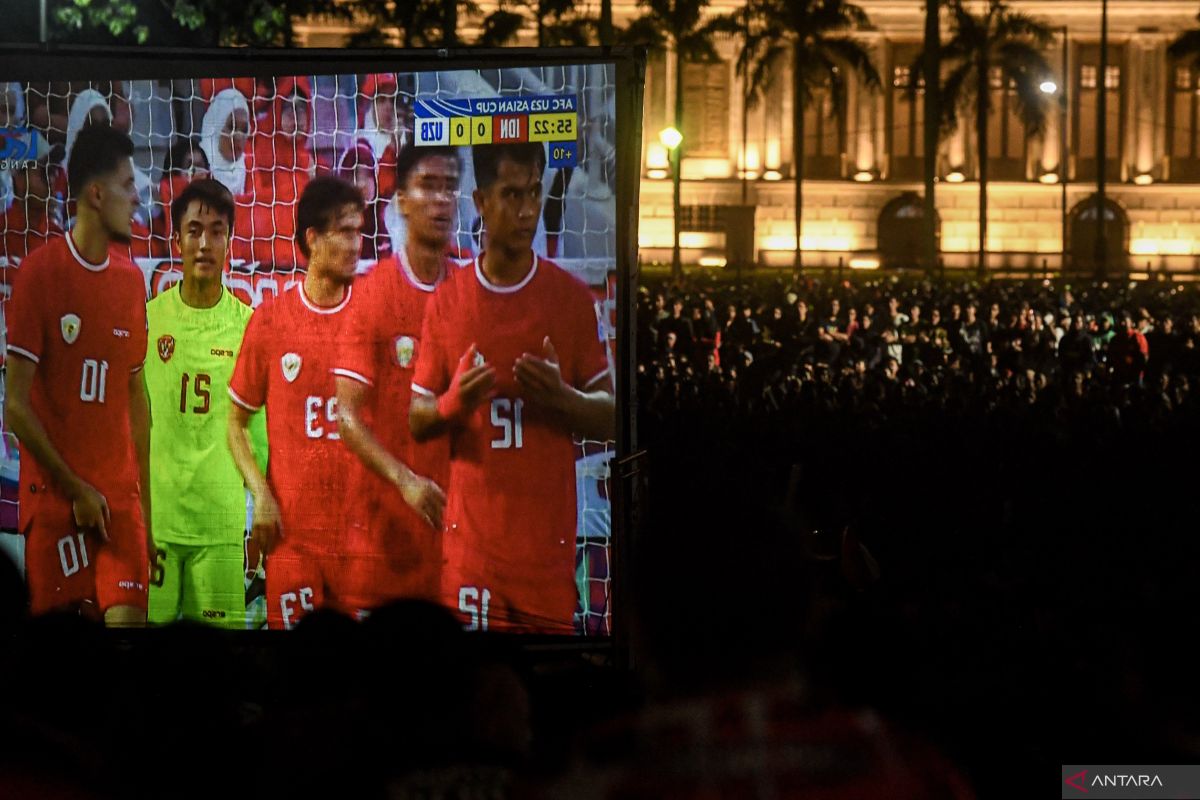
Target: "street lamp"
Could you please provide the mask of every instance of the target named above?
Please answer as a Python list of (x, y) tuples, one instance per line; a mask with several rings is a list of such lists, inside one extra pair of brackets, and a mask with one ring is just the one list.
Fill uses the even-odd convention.
[(674, 228), (672, 258), (672, 279), (678, 279), (682, 277), (682, 269), (680, 247), (681, 216), (680, 147), (683, 140), (683, 134), (672, 126), (664, 129), (659, 133), (659, 141), (668, 150), (670, 157), (673, 186), (673, 218)]
[(1060, 270), (1065, 273), (1067, 266), (1068, 253), (1067, 234), (1068, 224), (1067, 195), (1068, 173), (1068, 144), (1067, 129), (1069, 108), (1067, 90), (1069, 84), (1068, 59), (1068, 28), (1064, 25), (1061, 30), (1062, 36), (1062, 84), (1061, 88), (1052, 78), (1042, 81), (1039, 87), (1044, 94), (1058, 94), (1060, 117), (1059, 123), (1060, 143), (1058, 171), (1058, 178), (1061, 189), (1061, 230), (1062, 250)]

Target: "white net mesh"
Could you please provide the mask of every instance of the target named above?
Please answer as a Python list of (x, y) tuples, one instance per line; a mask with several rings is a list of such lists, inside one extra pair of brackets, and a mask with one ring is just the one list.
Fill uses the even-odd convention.
[[(30, 251), (71, 227), (73, 207), (66, 194), (70, 146), (83, 126), (104, 121), (129, 133), (135, 145), (134, 165), (140, 202), (130, 252), (146, 275), (149, 298), (181, 279), (171, 238), (170, 202), (195, 175), (210, 175), (235, 194), (236, 212), (226, 284), (244, 301), (254, 306), (303, 279), (304, 258), (295, 246), (295, 206), (305, 185), (316, 175), (337, 174), (359, 185), (367, 201), (362, 258), (363, 267), (405, 245), (405, 222), (392, 201), (397, 153), (413, 142), (417, 102), (536, 96), (574, 96), (578, 113), (575, 157), (570, 164), (548, 165), (544, 174), (545, 202), (534, 248), (586, 280), (605, 309), (603, 331), (615, 356), (615, 80), (611, 65), (550, 67), (362, 75), (316, 75), (258, 78), (0, 84), (0, 205), (0, 314), (8, 296), (12, 273)], [(579, 631), (586, 633), (610, 632), (609, 470), (612, 442), (580, 442), (577, 468)], [(465, 259), (481, 249), (481, 226), (470, 194), (475, 184), (468, 147), (461, 149), (463, 172), (450, 251)], [(6, 431), (0, 456), (0, 529), (12, 533), (17, 527), (17, 447)]]

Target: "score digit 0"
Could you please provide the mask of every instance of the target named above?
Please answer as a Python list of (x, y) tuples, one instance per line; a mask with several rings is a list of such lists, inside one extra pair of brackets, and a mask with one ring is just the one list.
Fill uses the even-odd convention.
[(468, 118), (461, 117), (450, 120), (450, 145), (467, 145), (471, 144), (471, 120)]

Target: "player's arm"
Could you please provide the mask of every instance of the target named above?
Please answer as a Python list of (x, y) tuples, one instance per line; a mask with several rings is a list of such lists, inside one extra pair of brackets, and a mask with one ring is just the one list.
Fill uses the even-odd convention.
[(230, 405), (230, 413), (227, 428), (227, 442), (235, 463), (253, 497), (254, 507), (251, 536), (264, 553), (269, 553), (280, 533), (280, 511), (266, 478), (255, 459), (251, 443), (249, 429), (252, 412), (233, 401)]
[(527, 353), (518, 358), (514, 366), (514, 375), (529, 401), (554, 409), (560, 414), (571, 432), (586, 438), (605, 440), (615, 438), (615, 400), (607, 373), (580, 389), (571, 386), (562, 377), (559, 359), (550, 339), (546, 337), (543, 342), (543, 351), (540, 357)]
[(360, 461), (398, 490), (407, 504), (415, 510), (431, 527), (440, 530), (442, 526), (442, 515), (445, 503), (445, 494), (435, 482), (415, 473), (381, 444), (362, 417), (362, 412), (370, 387), (358, 380), (338, 375), (336, 381), (339, 435)]
[(147, 536), (147, 551), (153, 564), (155, 556), (155, 547), (151, 523), (150, 454), (150, 415), (149, 400), (142, 368), (129, 374), (129, 391), (130, 405), (129, 410), (131, 431), (139, 472), (139, 492), (144, 524)]
[(107, 526), (110, 516), (107, 500), (101, 493), (73, 472), (51, 441), (44, 427), (34, 411), (30, 400), (32, 385), (37, 364), (33, 361), (11, 352), (6, 365), (5, 422), (38, 463), (71, 501), (76, 522), (80, 528), (96, 528), (104, 540), (108, 541)]
[(477, 348), (474, 342), (460, 358), (448, 390), (439, 397), (414, 384), (409, 417), (411, 431), (415, 440), (421, 442), (444, 434), (452, 426), (460, 424), (483, 402), (490, 397), (496, 380), (495, 368), (485, 363), (476, 365)]

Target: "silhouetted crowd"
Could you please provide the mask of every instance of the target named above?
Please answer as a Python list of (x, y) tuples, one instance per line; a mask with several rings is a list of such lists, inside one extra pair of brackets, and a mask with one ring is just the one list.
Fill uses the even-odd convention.
[[(1194, 461), (1200, 294), (1195, 285), (891, 280), (832, 282), (766, 277), (738, 286), (690, 275), (683, 286), (649, 284), (638, 300), (639, 443), (649, 451), (632, 468), (638, 527), (626, 540), (613, 618), (623, 637), (605, 664), (588, 651), (538, 649), (465, 634), (442, 608), (402, 602), (357, 622), (329, 611), (313, 614), (288, 635), (241, 637), (184, 625), (117, 638), (77, 616), (23, 619), (21, 580), (0, 558), (0, 686), (0, 796), (93, 797), (681, 798), (831, 797), (954, 798), (1018, 797), (1057, 763), (1194, 763), (1200, 756), (1200, 696), (1191, 673), (1189, 625), (1200, 602)], [(625, 645), (633, 649), (633, 671), (620, 671)]]
[(767, 276), (739, 286), (690, 275), (681, 286), (651, 283), (640, 290), (638, 310), (638, 400), (650, 420), (693, 411), (705, 415), (847, 415), (871, 426), (920, 413), (984, 418), (997, 414), (1056, 425), (1167, 426), (1175, 413), (1196, 408), (1195, 384), (1200, 375), (1200, 293), (1193, 284), (1111, 282), (996, 281), (982, 285), (961, 279), (938, 282), (892, 278), (849, 281), (789, 280)]

